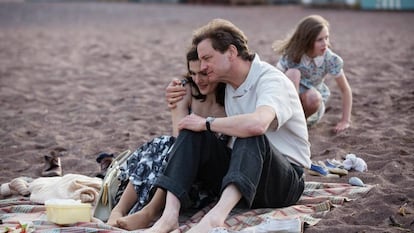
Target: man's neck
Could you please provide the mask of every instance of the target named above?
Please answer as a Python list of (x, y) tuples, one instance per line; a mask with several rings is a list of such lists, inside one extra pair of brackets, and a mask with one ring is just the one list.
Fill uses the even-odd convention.
[(247, 78), (248, 75), (251, 67), (252, 61), (243, 60), (241, 59), (237, 59), (237, 61), (235, 61), (231, 71), (228, 76), (228, 80), (226, 80), (227, 84), (231, 85), (234, 89), (236, 89), (242, 85)]

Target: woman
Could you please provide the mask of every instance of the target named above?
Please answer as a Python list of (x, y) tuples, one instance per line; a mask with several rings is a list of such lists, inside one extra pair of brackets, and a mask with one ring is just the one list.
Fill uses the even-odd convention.
[[(166, 165), (165, 160), (168, 159), (168, 153), (163, 153), (150, 158), (145, 157), (146, 162), (140, 157), (141, 160), (135, 163), (133, 170), (144, 163), (148, 163), (148, 158), (152, 162), (156, 161), (162, 165), (156, 167), (155, 171), (147, 172), (144, 178), (130, 173), (130, 180), (118, 203), (113, 209), (107, 223), (112, 226), (119, 227), (128, 230), (133, 230), (148, 227), (156, 217), (160, 214), (163, 207), (164, 207), (166, 194), (164, 190), (160, 189), (153, 190), (152, 185), (155, 179), (148, 180), (147, 177), (157, 177)], [(192, 47), (187, 53), (187, 63), (188, 73), (184, 80), (174, 79), (167, 88), (175, 88), (180, 85), (185, 93), (183, 99), (176, 103), (176, 107), (171, 109), (173, 130), (173, 137), (177, 137), (179, 132), (178, 127), (179, 121), (187, 115), (192, 112), (205, 117), (210, 116), (221, 117), (225, 116), (224, 105), (224, 94), (225, 84), (221, 83), (210, 83), (206, 75), (200, 71), (200, 63), (196, 48)], [(142, 183), (143, 178), (147, 181), (144, 189), (149, 189), (149, 192), (142, 192)], [(195, 202), (199, 201), (196, 194)], [(164, 139), (171, 142), (168, 137)], [(140, 184), (134, 186), (134, 182)], [(137, 202), (141, 203), (137, 208)], [(148, 204), (148, 200), (151, 200)]]

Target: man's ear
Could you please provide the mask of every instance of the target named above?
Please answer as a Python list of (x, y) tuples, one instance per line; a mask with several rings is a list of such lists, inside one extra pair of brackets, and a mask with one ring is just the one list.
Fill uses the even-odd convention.
[(236, 46), (232, 44), (230, 44), (228, 49), (229, 59), (232, 60), (238, 56), (238, 51)]

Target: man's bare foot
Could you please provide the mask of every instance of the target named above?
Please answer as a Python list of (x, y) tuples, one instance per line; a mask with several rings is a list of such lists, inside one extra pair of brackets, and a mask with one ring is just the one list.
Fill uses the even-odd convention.
[(152, 227), (144, 231), (144, 233), (168, 233), (177, 229), (178, 229), (179, 225), (177, 219), (178, 218), (171, 218), (163, 215)]
[(107, 222), (107, 224), (114, 227), (118, 227), (117, 221), (118, 219), (123, 217), (122, 213), (116, 211), (112, 211), (109, 218)]
[(203, 217), (199, 223), (195, 226), (190, 229), (187, 233), (207, 233), (211, 230), (217, 227), (223, 227), (224, 225), (224, 221), (218, 218), (217, 219), (213, 213), (207, 213), (207, 215)]
[(152, 222), (156, 216), (153, 216), (149, 213), (143, 211), (139, 211), (135, 213), (118, 219), (117, 222), (118, 226), (123, 229), (129, 230), (129, 231), (146, 228), (149, 227)]

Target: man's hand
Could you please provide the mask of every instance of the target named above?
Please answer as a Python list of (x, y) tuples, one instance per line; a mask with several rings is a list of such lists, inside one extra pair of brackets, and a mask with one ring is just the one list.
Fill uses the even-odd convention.
[(206, 130), (206, 119), (193, 113), (189, 115), (188, 115), (181, 120), (178, 125), (179, 130), (186, 129), (193, 131), (198, 132)]
[(176, 103), (183, 99), (183, 95), (184, 97), (186, 93), (186, 89), (183, 85), (181, 80), (176, 78), (174, 78), (169, 84), (166, 89), (166, 94), (165, 92), (166, 99), (168, 106), (169, 109), (173, 109), (177, 107)]

